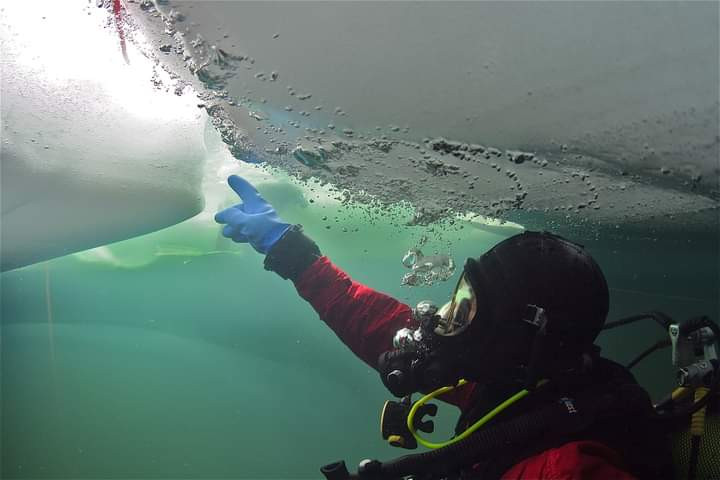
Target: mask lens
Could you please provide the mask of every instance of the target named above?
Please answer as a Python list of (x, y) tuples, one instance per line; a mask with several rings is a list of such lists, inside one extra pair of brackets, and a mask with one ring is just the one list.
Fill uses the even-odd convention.
[(451, 336), (459, 334), (466, 329), (474, 317), (477, 309), (476, 298), (473, 290), (464, 273), (460, 278), (451, 302), (443, 307), (439, 312), (441, 319), (435, 330), (436, 333), (443, 336)]

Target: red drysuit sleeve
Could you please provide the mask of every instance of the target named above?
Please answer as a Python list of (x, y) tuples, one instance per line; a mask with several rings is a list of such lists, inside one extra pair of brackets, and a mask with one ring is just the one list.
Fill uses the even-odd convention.
[(519, 480), (523, 479), (552, 480), (635, 480), (635, 477), (627, 472), (619, 454), (613, 450), (600, 443), (591, 441), (578, 441), (568, 443), (560, 447), (548, 450), (522, 461), (514, 466), (502, 476), (502, 480)]
[(295, 284), (299, 295), (310, 303), (322, 319), (355, 354), (373, 368), (377, 370), (377, 361), (381, 353), (392, 349), (392, 338), (397, 330), (410, 325), (412, 314), (411, 308), (395, 299), (352, 280), (348, 275), (337, 267), (326, 257), (320, 257), (300, 275)]
[[(387, 295), (354, 281), (326, 257), (320, 257), (303, 272), (295, 282), (296, 289), (302, 298), (309, 302), (318, 313), (320, 317), (355, 354), (373, 368), (377, 370), (379, 356), (392, 348), (392, 340), (395, 333), (401, 328), (411, 325), (412, 311), (409, 306)], [(475, 384), (467, 384), (441, 397), (443, 401), (456, 405), (462, 409), (468, 404)]]

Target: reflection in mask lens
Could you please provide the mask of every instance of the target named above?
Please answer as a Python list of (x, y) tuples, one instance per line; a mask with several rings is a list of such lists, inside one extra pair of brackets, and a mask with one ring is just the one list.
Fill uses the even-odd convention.
[(473, 290), (466, 278), (464, 273), (460, 278), (451, 302), (442, 307), (439, 313), (441, 319), (435, 330), (438, 335), (449, 336), (456, 335), (464, 331), (471, 322), (474, 317), (477, 308), (475, 295)]

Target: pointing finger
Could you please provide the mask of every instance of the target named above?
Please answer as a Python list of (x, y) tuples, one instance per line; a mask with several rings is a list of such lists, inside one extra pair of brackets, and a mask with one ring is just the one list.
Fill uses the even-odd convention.
[(243, 178), (236, 175), (231, 175), (228, 179), (228, 184), (238, 195), (243, 201), (245, 205), (252, 208), (260, 203), (264, 204), (265, 202), (253, 185)]

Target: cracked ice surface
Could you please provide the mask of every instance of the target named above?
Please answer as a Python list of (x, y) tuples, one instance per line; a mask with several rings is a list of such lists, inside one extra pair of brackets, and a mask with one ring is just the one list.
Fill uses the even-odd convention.
[(136, 17), (159, 46), (171, 35), (177, 51), (160, 57), (170, 70), (205, 88), (206, 110), (218, 118), (219, 130), (239, 160), (263, 161), (304, 178), (315, 177), (345, 190), (347, 199), (410, 203), (417, 208), (414, 225), (469, 212), (494, 218), (556, 220), (602, 226), (621, 224), (712, 231), (717, 225), (718, 198), (718, 6), (714, 4), (637, 3), (429, 2), (424, 4), (341, 2), (190, 2), (150, 2)]

